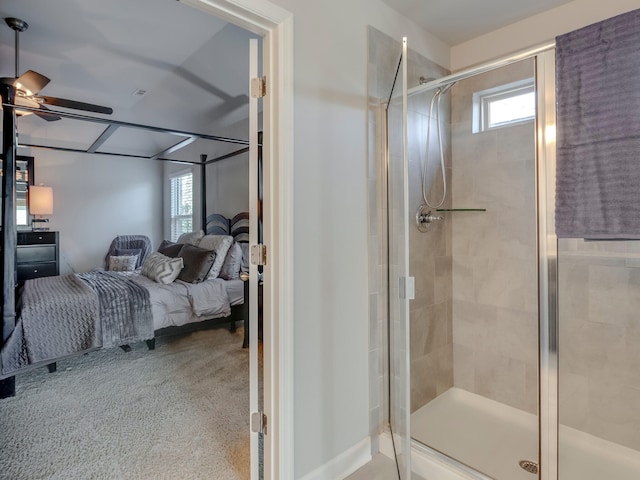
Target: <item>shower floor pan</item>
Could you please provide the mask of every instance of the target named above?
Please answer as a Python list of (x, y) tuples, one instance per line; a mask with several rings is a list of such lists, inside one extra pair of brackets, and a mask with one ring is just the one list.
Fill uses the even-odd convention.
[[(413, 439), (466, 465), (495, 480), (535, 480), (538, 476), (523, 469), (520, 465), (522, 460), (537, 463), (538, 441), (538, 420), (536, 416), (512, 407), (454, 387), (413, 413), (411, 417), (411, 431)], [(560, 458), (559, 475), (560, 480), (601, 480), (606, 478), (620, 480), (636, 480), (640, 478), (640, 452), (622, 446), (561, 425), (559, 454)]]

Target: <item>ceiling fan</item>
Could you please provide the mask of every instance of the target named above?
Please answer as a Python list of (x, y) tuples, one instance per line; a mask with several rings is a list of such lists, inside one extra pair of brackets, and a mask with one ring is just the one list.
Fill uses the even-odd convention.
[(51, 105), (60, 107), (85, 111), (109, 115), (113, 113), (113, 109), (108, 107), (82, 102), (54, 97), (39, 95), (37, 94), (50, 82), (49, 78), (37, 72), (30, 70), (19, 76), (19, 33), (27, 30), (28, 25), (25, 21), (15, 18), (5, 18), (6, 23), (15, 33), (15, 78), (2, 78), (0, 81), (4, 83), (11, 83), (16, 89), (16, 93), (15, 104), (19, 106), (25, 106), (38, 109), (34, 114), (48, 121), (60, 120), (62, 118), (49, 110), (45, 105)]

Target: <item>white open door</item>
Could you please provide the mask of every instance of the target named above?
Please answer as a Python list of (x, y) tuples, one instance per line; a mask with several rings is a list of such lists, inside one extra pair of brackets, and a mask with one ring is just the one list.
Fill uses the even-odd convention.
[(249, 237), (251, 256), (249, 271), (249, 311), (250, 401), (250, 420), (251, 480), (259, 480), (264, 478), (264, 463), (261, 459), (264, 449), (260, 448), (266, 428), (266, 423), (261, 400), (261, 369), (259, 342), (259, 310), (258, 306), (259, 294), (259, 265), (263, 265), (265, 255), (260, 244), (262, 240), (259, 236), (259, 227), (261, 211), (259, 204), (260, 200), (259, 195), (259, 159), (258, 126), (259, 102), (264, 90), (262, 80), (259, 74), (259, 52), (257, 39), (250, 39), (250, 70), (249, 135)]

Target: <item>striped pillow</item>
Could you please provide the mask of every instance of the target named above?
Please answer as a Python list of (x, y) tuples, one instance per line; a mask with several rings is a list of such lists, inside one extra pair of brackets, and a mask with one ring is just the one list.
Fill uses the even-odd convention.
[(161, 284), (170, 284), (178, 277), (184, 265), (182, 258), (171, 258), (157, 252), (153, 252), (148, 255), (143, 264), (141, 270), (141, 274)]

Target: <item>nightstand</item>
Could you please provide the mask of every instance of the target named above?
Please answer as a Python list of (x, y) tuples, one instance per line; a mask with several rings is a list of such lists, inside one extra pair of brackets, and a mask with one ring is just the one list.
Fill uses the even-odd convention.
[(26, 280), (41, 277), (52, 276), (59, 275), (59, 237), (58, 232), (44, 231), (45, 232), (19, 231), (17, 235), (16, 268), (17, 272), (17, 281), (19, 285)]

